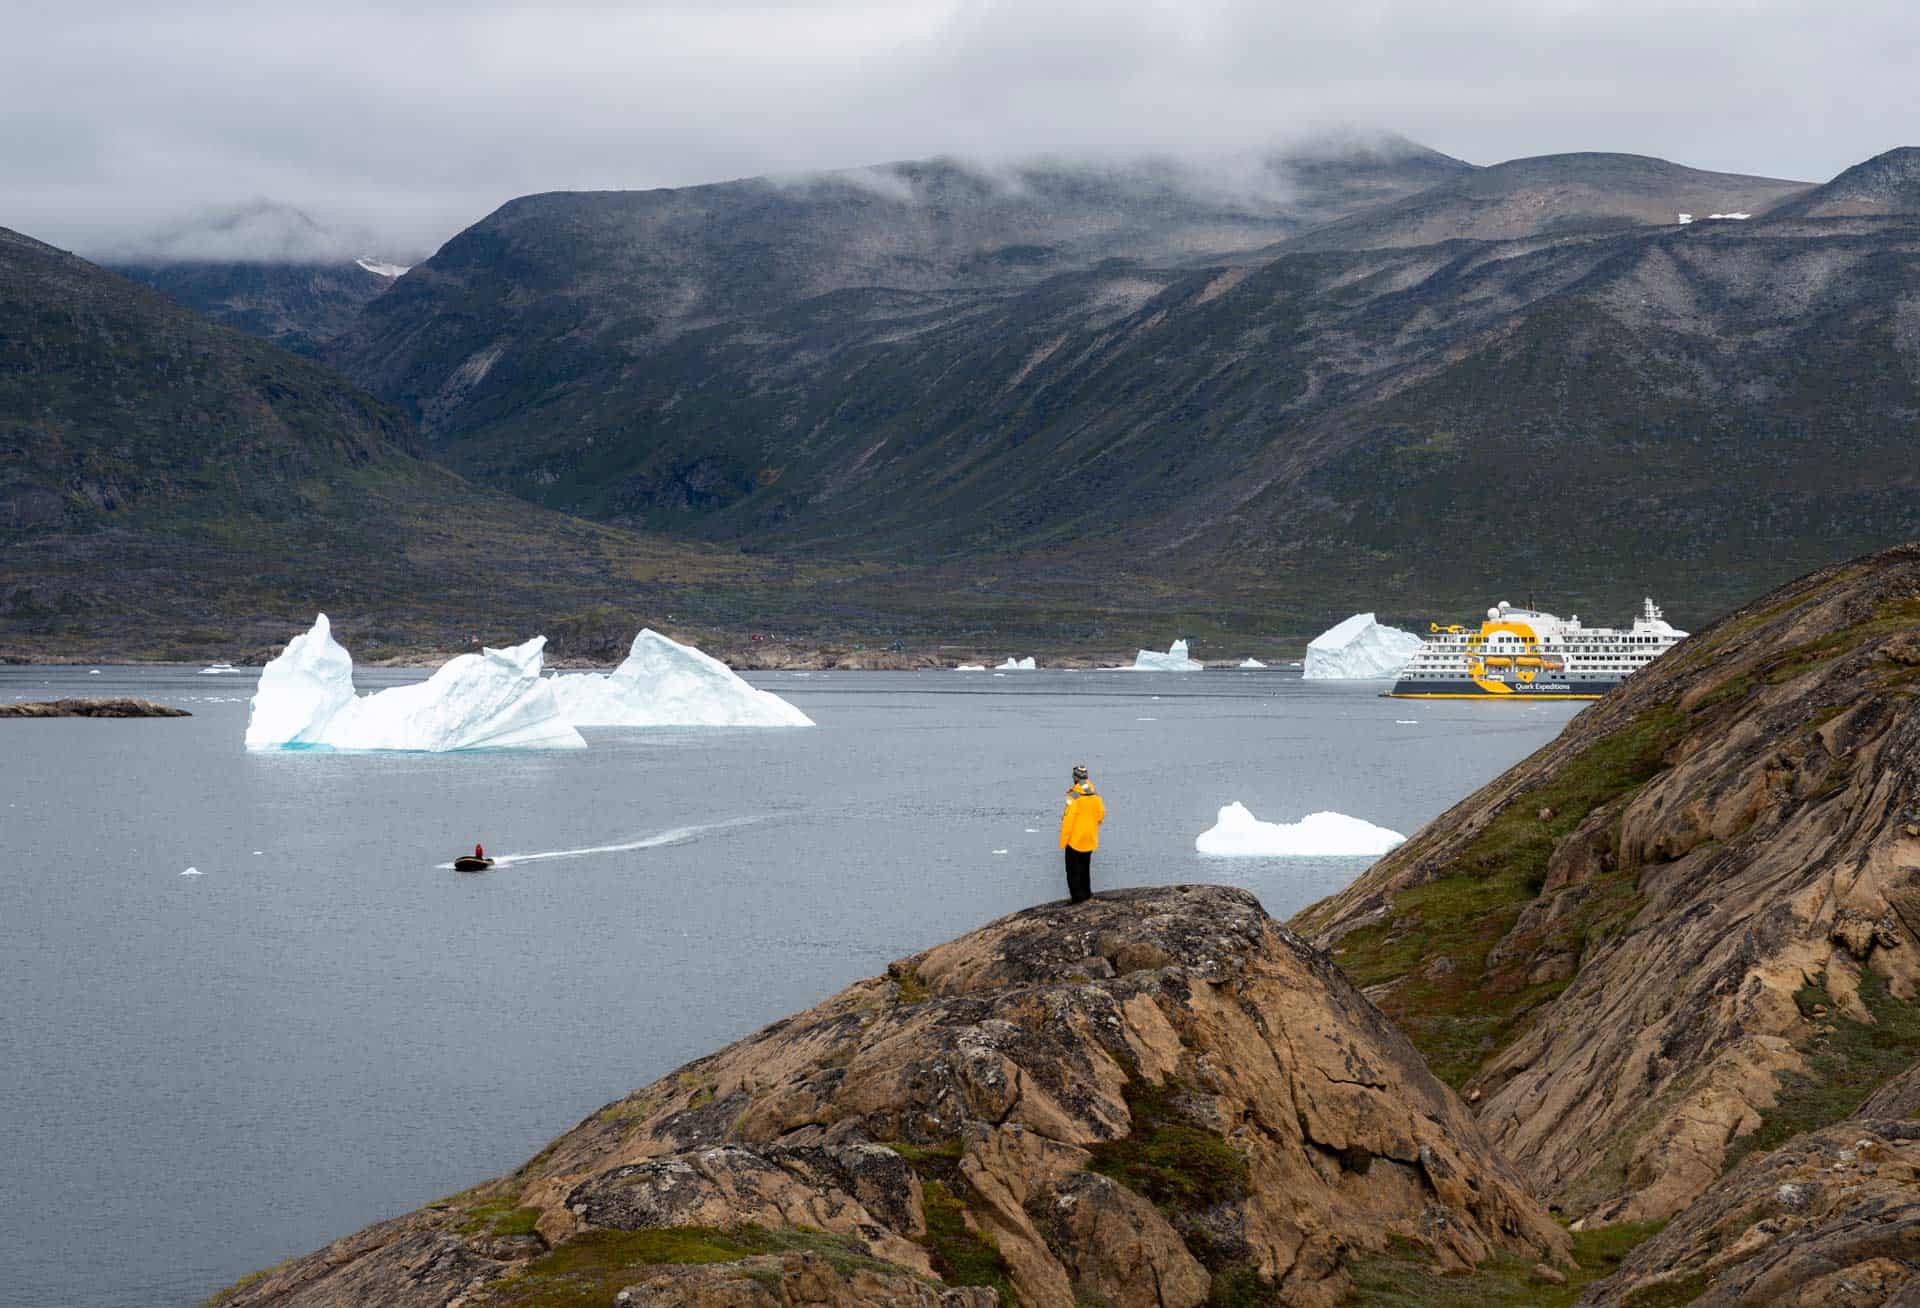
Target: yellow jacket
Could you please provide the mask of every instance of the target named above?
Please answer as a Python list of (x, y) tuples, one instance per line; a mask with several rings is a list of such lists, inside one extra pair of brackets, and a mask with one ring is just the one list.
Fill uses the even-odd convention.
[(1097, 848), (1099, 827), (1105, 816), (1104, 802), (1089, 783), (1084, 782), (1073, 785), (1068, 791), (1060, 828), (1060, 848), (1071, 847), (1077, 851), (1090, 852)]

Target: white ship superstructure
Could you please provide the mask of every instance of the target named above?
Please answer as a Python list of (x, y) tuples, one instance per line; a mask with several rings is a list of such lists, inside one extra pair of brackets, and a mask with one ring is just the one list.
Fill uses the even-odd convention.
[(1595, 699), (1688, 636), (1666, 622), (1659, 607), (1649, 598), (1629, 629), (1583, 627), (1577, 615), (1566, 619), (1532, 608), (1517, 608), (1504, 601), (1490, 609), (1478, 628), (1433, 625), (1421, 647), (1403, 668), (1390, 695), (1402, 698), (1525, 697)]

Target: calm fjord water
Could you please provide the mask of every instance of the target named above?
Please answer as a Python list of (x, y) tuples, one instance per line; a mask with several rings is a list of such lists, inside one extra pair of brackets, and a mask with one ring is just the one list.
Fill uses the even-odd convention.
[[(0, 700), (136, 693), (192, 709), (192, 719), (0, 721), (0, 1192), (12, 1200), (0, 1304), (189, 1304), (242, 1274), (510, 1168), (597, 1106), (901, 956), (1065, 891), (1054, 836), (1069, 765), (1085, 760), (1110, 807), (1094, 885), (1237, 882), (1281, 917), (1348, 882), (1368, 859), (1203, 860), (1192, 842), (1230, 799), (1273, 821), (1330, 808), (1408, 833), (1558, 732), (1576, 706), (1382, 701), (1375, 686), (1301, 683), (1297, 672), (764, 674), (752, 680), (793, 700), (820, 723), (815, 730), (588, 731), (589, 752), (441, 755), (246, 754), (240, 746), (254, 675), (198, 676), (190, 669), (0, 669)], [(437, 867), (477, 840), (504, 856), (626, 845), (464, 875)], [(363, 690), (411, 678), (362, 673)]]

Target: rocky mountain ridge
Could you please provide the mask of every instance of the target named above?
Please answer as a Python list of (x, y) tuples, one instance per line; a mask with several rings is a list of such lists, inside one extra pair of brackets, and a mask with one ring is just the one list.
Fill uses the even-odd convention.
[[(1112, 231), (1086, 233), (1110, 192), (1059, 218), (1059, 255), (980, 268), (981, 180), (927, 173), (925, 207), (837, 183), (820, 192), (744, 183), (687, 192), (528, 197), (475, 225), (374, 305), (333, 356), (358, 380), (417, 415), (433, 456), (486, 483), (573, 513), (744, 546), (898, 562), (1121, 556), (1174, 587), (1253, 577), (1316, 630), (1351, 593), (1419, 620), (1478, 610), (1496, 593), (1551, 589), (1563, 609), (1623, 611), (1648, 592), (1685, 595), (1696, 622), (1808, 568), (1920, 533), (1920, 498), (1908, 453), (1920, 346), (1910, 321), (1920, 221), (1894, 212), (1865, 222), (1783, 216), (1805, 184), (1711, 174), (1632, 156), (1570, 154), (1470, 170), (1424, 159), (1404, 198), (1372, 197), (1342, 219), (1252, 250), (1169, 223), (1193, 256), (1140, 241), (1124, 262), (1092, 260)], [(1004, 251), (1044, 245), (1043, 224), (1011, 229)], [(1687, 210), (1756, 214), (1754, 219), (1678, 225)]]

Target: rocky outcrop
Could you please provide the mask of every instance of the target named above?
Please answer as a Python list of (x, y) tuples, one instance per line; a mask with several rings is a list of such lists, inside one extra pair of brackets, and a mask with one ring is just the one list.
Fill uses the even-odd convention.
[(634, 1304), (873, 1303), (982, 1304), (1013, 1296), (1027, 1305), (1200, 1306), (1219, 1285), (1267, 1286), (1289, 1304), (1333, 1305), (1346, 1290), (1349, 1258), (1389, 1244), (1420, 1249), (1434, 1267), (1457, 1271), (1496, 1254), (1564, 1262), (1567, 1239), (1410, 1045), (1323, 955), (1275, 923), (1244, 890), (1196, 886), (1109, 892), (1084, 905), (1029, 909), (913, 957), (593, 1114), (513, 1175), (291, 1263), (230, 1293), (229, 1304), (346, 1304), (371, 1293), (388, 1304), (520, 1303), (563, 1275)]
[(1687, 1303), (1699, 1308), (1879, 1308), (1920, 1302), (1920, 1122), (1862, 1116), (1797, 1138), (1739, 1167), (1700, 1197), (1653, 1239), (1636, 1249), (1619, 1271), (1579, 1299), (1582, 1308), (1623, 1308), (1650, 1303)]
[(147, 718), (192, 716), (188, 711), (137, 698), (66, 698), (53, 701), (0, 704), (0, 718), (96, 717), (103, 718)]
[(1560, 738), (1439, 819), (1337, 896), (1306, 911), (1294, 924), (1327, 946), (1472, 1101), (1487, 1131), (1548, 1195), (1588, 1222), (1669, 1217), (1705, 1191), (1758, 1130), (1787, 1111), (1780, 1097), (1816, 1071), (1830, 1079), (1838, 1060), (1882, 1058), (1816, 1050), (1836, 1020), (1900, 1045), (1920, 972), (1920, 546), (1907, 546), (1812, 575), (1713, 625), (1573, 721)]

